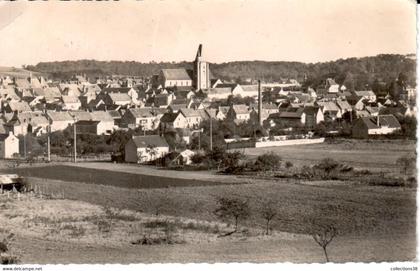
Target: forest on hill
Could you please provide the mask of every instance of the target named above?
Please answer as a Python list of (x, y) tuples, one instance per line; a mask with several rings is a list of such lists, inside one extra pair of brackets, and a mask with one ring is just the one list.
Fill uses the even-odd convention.
[[(340, 59), (334, 61), (313, 63), (274, 61), (239, 61), (223, 63), (211, 63), (210, 67), (213, 77), (240, 82), (251, 79), (259, 79), (269, 82), (279, 81), (286, 78), (296, 79), (308, 86), (318, 86), (327, 78), (334, 78), (338, 84), (342, 84), (351, 89), (364, 89), (367, 85), (377, 91), (381, 88), (388, 89), (394, 84), (397, 78), (399, 83), (415, 86), (416, 78), (416, 61), (404, 55), (390, 54), (383, 54), (369, 57)], [(55, 79), (66, 79), (76, 74), (85, 74), (89, 77), (101, 77), (109, 75), (120, 75), (148, 77), (159, 72), (163, 68), (192, 68), (192, 62), (154, 62), (144, 63), (132, 61), (111, 61), (79, 60), (77, 61), (43, 62), (33, 65), (23, 66), (28, 70), (46, 73)]]

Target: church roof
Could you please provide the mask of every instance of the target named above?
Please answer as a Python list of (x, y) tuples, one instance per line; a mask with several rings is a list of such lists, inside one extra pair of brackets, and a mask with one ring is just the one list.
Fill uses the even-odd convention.
[(187, 70), (182, 68), (177, 68), (179, 69), (162, 69), (163, 76), (164, 76), (166, 80), (192, 80), (192, 79)]

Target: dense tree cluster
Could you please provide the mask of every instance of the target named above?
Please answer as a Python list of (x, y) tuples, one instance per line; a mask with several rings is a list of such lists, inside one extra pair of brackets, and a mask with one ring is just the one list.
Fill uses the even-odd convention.
[[(337, 83), (346, 85), (348, 89), (363, 89), (368, 85), (376, 92), (387, 91), (402, 83), (415, 85), (415, 60), (408, 58), (403, 55), (387, 54), (382, 54), (372, 57), (339, 59), (335, 61), (308, 64), (299, 62), (269, 61), (242, 61), (214, 64), (210, 64), (210, 68), (215, 77), (234, 81), (241, 83), (248, 79), (260, 79), (266, 81), (279, 81), (283, 78), (292, 78), (304, 82), (304, 86), (318, 86), (327, 78), (334, 78)], [(163, 68), (192, 68), (192, 64), (188, 62), (155, 62), (143, 63), (131, 61), (110, 61), (81, 60), (77, 61), (43, 62), (33, 65), (23, 67), (33, 71), (47, 73), (57, 79), (67, 79), (77, 73), (84, 73), (91, 77), (110, 75), (125, 75), (147, 77), (157, 73)]]

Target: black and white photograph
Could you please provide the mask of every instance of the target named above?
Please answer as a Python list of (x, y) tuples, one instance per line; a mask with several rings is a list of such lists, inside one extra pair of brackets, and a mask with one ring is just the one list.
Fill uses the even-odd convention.
[(410, 0), (202, 0), (145, 1), (0, 1), (0, 270), (24, 270), (23, 265), (52, 271), (56, 265), (84, 264), (83, 270), (90, 270), (86, 264), (112, 267), (116, 264), (232, 263), (321, 264), (330, 268), (343, 263), (389, 263), (382, 270), (417, 270), (416, 83), (416, 22), (417, 3)]

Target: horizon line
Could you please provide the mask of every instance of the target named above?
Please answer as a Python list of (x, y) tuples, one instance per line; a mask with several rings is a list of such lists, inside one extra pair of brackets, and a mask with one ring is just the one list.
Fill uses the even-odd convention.
[[(214, 64), (218, 65), (223, 64), (237, 62), (278, 62), (310, 64), (316, 64), (321, 63), (334, 62), (340, 60), (346, 60), (355, 58), (358, 59), (369, 57), (376, 57), (382, 55), (398, 55), (405, 56), (412, 55), (417, 56), (416, 52), (408, 53), (403, 54), (399, 53), (379, 53), (375, 55), (355, 56), (346, 57), (342, 57), (330, 60), (321, 61), (313, 62), (309, 62), (294, 60), (264, 60), (260, 59), (248, 60), (234, 60), (221, 62), (217, 62), (205, 61), (210, 64)], [(19, 68), (23, 68), (23, 66), (35, 66), (41, 63), (67, 62), (87, 61), (110, 62), (135, 62), (143, 64), (150, 64), (154, 63), (158, 64), (163, 63), (172, 63), (174, 64), (186, 62), (193, 62), (193, 60), (188, 61), (186, 60), (172, 61), (174, 60), (158, 61), (151, 60), (146, 62), (135, 60), (103, 60), (97, 59), (91, 58), (93, 59), (81, 58), (83, 59), (63, 60), (57, 60), (41, 61), (34, 64), (23, 64), (19, 67), (13, 66), (0, 66), (1, 67)]]

